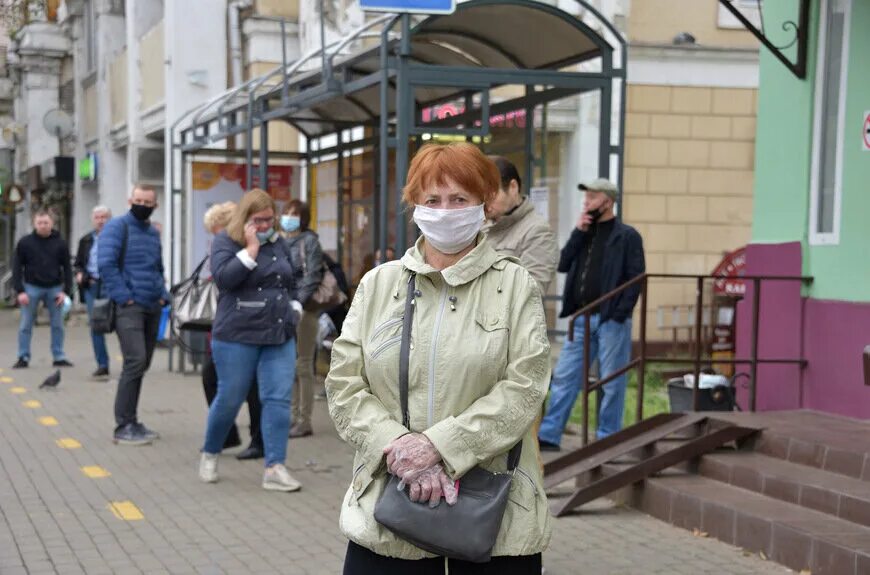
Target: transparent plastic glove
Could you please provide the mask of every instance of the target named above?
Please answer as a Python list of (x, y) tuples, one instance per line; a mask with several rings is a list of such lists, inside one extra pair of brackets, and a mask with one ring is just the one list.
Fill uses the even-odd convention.
[(403, 480), (406, 484), (410, 484), (419, 474), (437, 464), (442, 458), (435, 447), (425, 435), (418, 433), (410, 433), (395, 440), (383, 450), (387, 457), (386, 463), (389, 471)]
[[(430, 509), (439, 506), (442, 496), (450, 506), (457, 502), (458, 493), (453, 480), (449, 478), (440, 464), (436, 465), (422, 472), (410, 484), (409, 497), (411, 501), (423, 503), (428, 501)], [(404, 489), (404, 482), (399, 482), (400, 489)]]

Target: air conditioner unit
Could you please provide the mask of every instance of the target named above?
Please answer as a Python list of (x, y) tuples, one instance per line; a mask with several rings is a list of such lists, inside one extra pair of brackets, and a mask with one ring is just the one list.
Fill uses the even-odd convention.
[(135, 163), (133, 173), (133, 181), (153, 185), (162, 186), (165, 178), (165, 152), (163, 148), (138, 148), (135, 155)]

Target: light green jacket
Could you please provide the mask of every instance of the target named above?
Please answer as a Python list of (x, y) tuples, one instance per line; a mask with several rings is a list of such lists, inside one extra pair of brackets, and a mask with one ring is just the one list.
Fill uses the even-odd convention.
[(379, 555), (417, 560), (431, 555), (400, 539), (374, 521), (374, 507), (388, 479), (382, 450), (393, 440), (409, 432), (402, 424), (398, 382), (400, 340), (409, 273), (416, 273), (418, 294), (413, 320), (409, 370), (409, 397), (410, 431), (425, 433), (441, 454), (448, 474), (458, 479), (476, 464), (500, 473), (506, 471), (506, 452), (522, 437), (522, 458), (513, 479), (508, 505), (493, 555), (530, 555), (544, 551), (550, 538), (550, 516), (537, 457), (537, 446), (532, 424), (541, 408), (550, 379), (549, 347), (541, 296), (534, 278), (511, 257), (497, 254), (481, 234), (476, 248), (454, 265), (440, 272), (423, 262), (422, 239), (398, 261), (378, 266), (362, 279), (339, 338), (333, 344), (331, 369), (326, 381), (329, 410), (341, 437), (356, 449), (351, 485), (342, 503), (340, 525), (345, 536)]

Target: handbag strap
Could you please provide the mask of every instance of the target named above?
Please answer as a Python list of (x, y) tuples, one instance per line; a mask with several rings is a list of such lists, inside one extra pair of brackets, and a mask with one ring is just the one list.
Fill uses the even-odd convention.
[[(402, 410), (403, 426), (410, 430), (410, 422), (408, 406), (409, 382), (409, 364), (411, 329), (415, 304), (416, 280), (416, 274), (412, 272), (408, 281), (407, 292), (401, 338), (400, 355), (399, 378), (400, 404)], [(508, 454), (507, 470), (511, 473), (518, 465), (522, 451), (522, 438), (511, 449)]]
[(399, 377), (400, 399), (403, 421), (403, 425), (410, 430), (410, 422), (408, 406), (409, 382), (409, 367), (410, 341), (414, 307), (415, 303), (414, 299), (416, 274), (412, 272), (408, 282), (401, 339), (400, 356)]

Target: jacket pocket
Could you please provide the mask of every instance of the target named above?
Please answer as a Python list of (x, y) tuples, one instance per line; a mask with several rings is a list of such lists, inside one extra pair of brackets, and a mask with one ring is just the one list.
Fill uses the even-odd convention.
[(366, 492), (375, 478), (365, 469), (365, 464), (361, 464), (354, 470), (351, 485), (353, 496), (350, 501), (350, 505), (358, 505), (358, 501)]
[(372, 333), (370, 340), (373, 342), (380, 336), (392, 328), (401, 325), (403, 321), (403, 317), (395, 317), (397, 318), (392, 318), (382, 323), (375, 328)]
[(401, 334), (385, 341), (378, 346), (374, 350), (370, 355), (370, 360), (375, 360), (381, 355), (392, 347), (393, 347), (401, 343), (402, 338)]
[(476, 345), (480, 346), (479, 352), (480, 352), (490, 359), (500, 363), (507, 359), (507, 351), (509, 340), (509, 331), (507, 322), (504, 314), (500, 315), (499, 314), (478, 312), (475, 316), (475, 322), (479, 330)]
[(266, 301), (253, 301), (237, 300), (236, 305), (237, 309), (261, 309), (266, 307)]
[(538, 493), (538, 489), (532, 477), (521, 468), (517, 467), (514, 473), (510, 491), (508, 497), (510, 501), (529, 512), (534, 508)]

